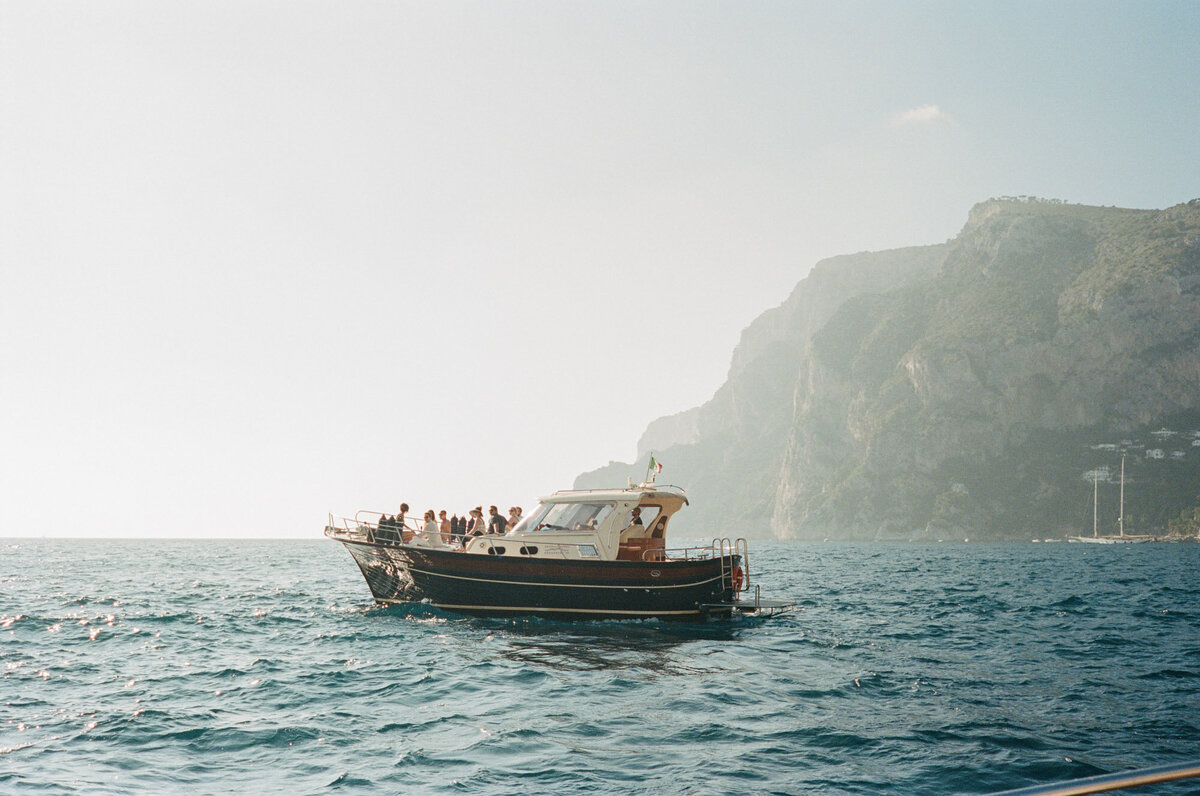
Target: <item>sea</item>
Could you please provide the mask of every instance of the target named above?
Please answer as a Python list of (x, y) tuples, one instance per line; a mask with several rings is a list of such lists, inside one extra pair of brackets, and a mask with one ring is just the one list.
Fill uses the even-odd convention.
[[(782, 616), (680, 624), (656, 621), (575, 622), (460, 617), (421, 604), (379, 608), (342, 545), (329, 541), (179, 541), (0, 539), (0, 793), (11, 794), (409, 794), (976, 794), (1200, 758), (1200, 545), (751, 543), (750, 576), (765, 597), (793, 600), (798, 610)], [(1200, 794), (1200, 780), (1138, 789), (1136, 794)]]

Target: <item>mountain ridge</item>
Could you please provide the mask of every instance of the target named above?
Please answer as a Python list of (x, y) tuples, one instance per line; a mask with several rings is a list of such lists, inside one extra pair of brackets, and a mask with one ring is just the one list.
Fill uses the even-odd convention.
[[(651, 449), (694, 499), (693, 524), (702, 532), (794, 538), (929, 538), (960, 534), (974, 538), (1020, 538), (1064, 533), (1080, 523), (1079, 470), (1095, 457), (1089, 445), (1123, 435), (1144, 436), (1153, 425), (1200, 423), (1200, 199), (1163, 210), (1107, 208), (1041, 200), (1001, 198), (975, 204), (959, 234), (947, 243), (833, 257), (818, 263), (781, 304), (764, 312), (744, 330), (731, 358), (727, 380), (705, 404), (650, 423), (638, 446), (638, 462), (612, 464), (578, 477), (576, 487), (617, 484), (642, 475)], [(1188, 447), (1158, 498), (1174, 517), (1197, 492), (1182, 495), (1200, 457)], [(1157, 512), (1145, 510), (1145, 522), (1166, 524)], [(1139, 459), (1133, 469), (1147, 473), (1154, 461)]]

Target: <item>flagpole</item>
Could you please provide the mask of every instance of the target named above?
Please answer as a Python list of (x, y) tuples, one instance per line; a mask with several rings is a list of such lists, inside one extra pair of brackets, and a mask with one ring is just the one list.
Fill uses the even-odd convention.
[(662, 464), (657, 462), (652, 452), (651, 452), (645, 477), (642, 483), (645, 485), (654, 484), (657, 475), (662, 469)]

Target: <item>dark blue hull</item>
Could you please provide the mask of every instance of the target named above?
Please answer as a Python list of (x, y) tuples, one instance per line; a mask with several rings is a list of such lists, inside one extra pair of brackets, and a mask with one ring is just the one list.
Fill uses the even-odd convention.
[(387, 603), (427, 600), (438, 608), (459, 613), (488, 616), (542, 615), (560, 618), (601, 619), (624, 618), (699, 619), (709, 615), (707, 605), (731, 602), (735, 596), (730, 572), (742, 563), (739, 556), (654, 562), (545, 559), (479, 555), (440, 550), (342, 540), (358, 564), (376, 600)]

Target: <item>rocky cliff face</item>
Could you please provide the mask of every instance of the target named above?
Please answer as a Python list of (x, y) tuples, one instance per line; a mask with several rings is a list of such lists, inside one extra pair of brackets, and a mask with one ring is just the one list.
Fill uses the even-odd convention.
[[(1157, 424), (1200, 421), (1200, 200), (1161, 211), (1110, 209), (1043, 202), (990, 200), (974, 207), (960, 235), (947, 244), (833, 258), (819, 263), (783, 304), (760, 317), (742, 334), (726, 382), (706, 405), (652, 425), (638, 449), (670, 464), (669, 479), (686, 487), (693, 499), (692, 526), (702, 534), (770, 532), (779, 537), (848, 538), (1006, 537), (1050, 534), (1081, 525), (1081, 468), (1087, 469), (1091, 442), (1138, 434)], [(610, 485), (644, 473), (644, 462), (607, 467), (580, 477), (576, 486)], [(1187, 484), (1186, 464), (1200, 457), (1200, 448), (1183, 456), (1185, 470), (1171, 481)]]

